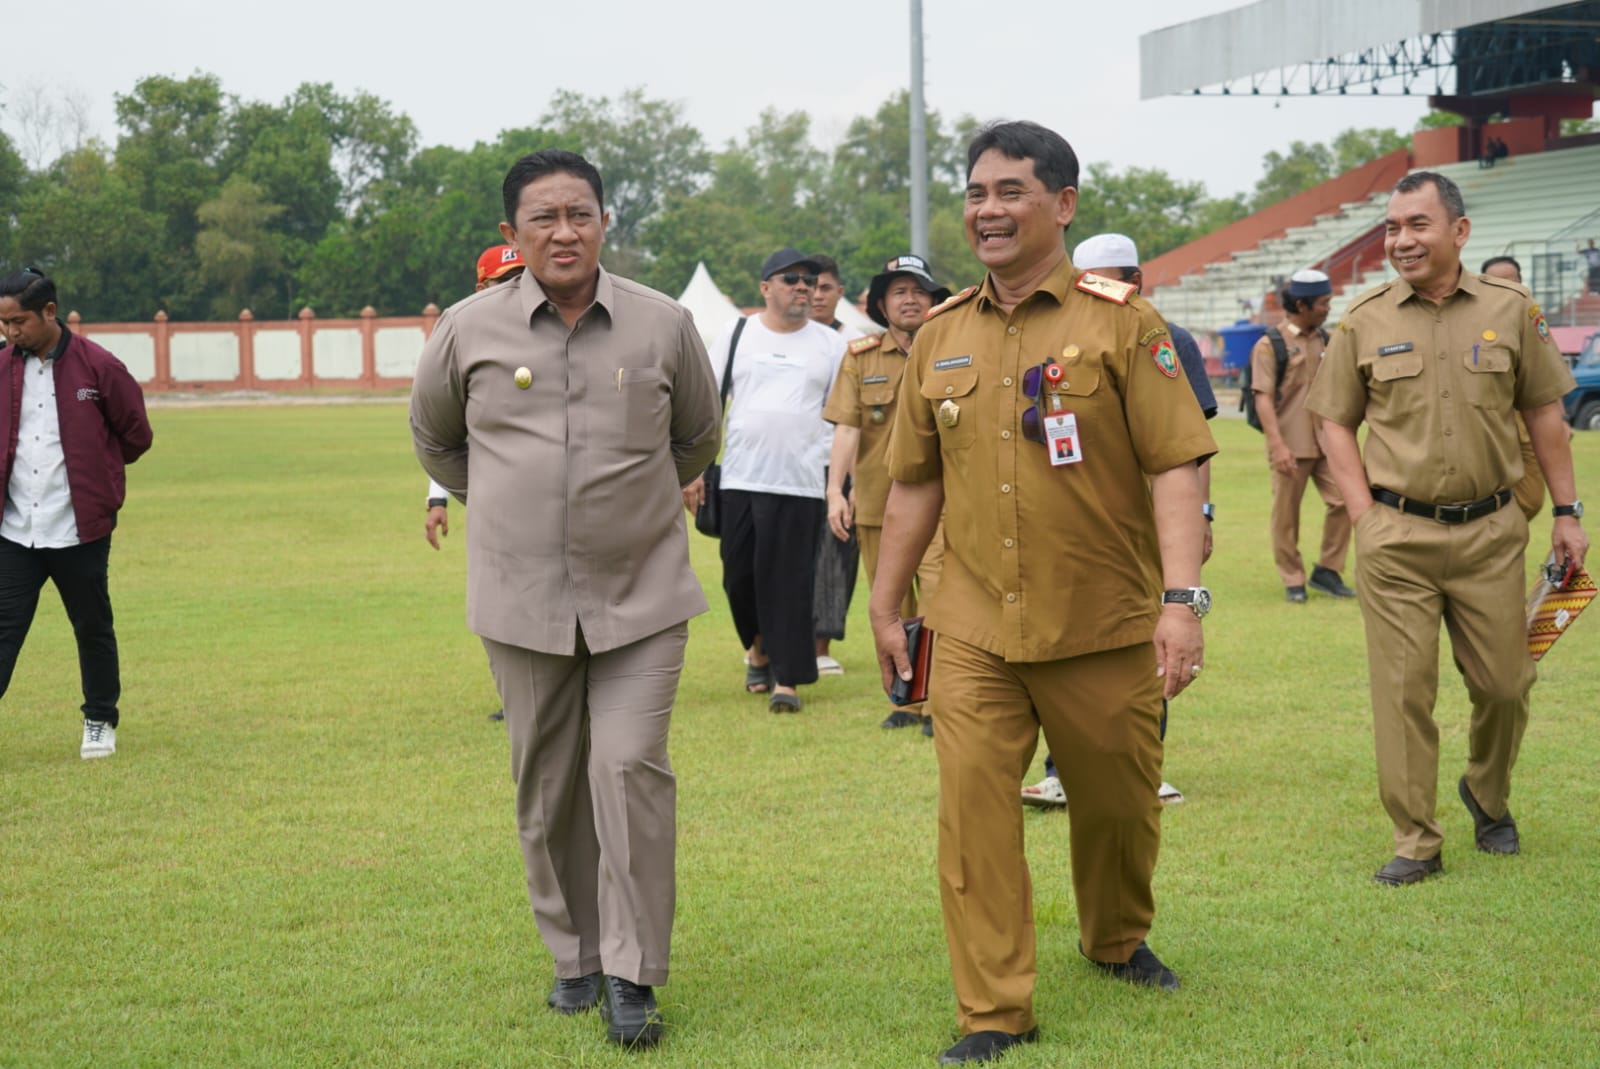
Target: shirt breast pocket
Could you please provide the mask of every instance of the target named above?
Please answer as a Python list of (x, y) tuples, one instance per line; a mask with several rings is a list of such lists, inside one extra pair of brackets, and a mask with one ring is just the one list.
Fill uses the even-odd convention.
[(1468, 401), (1476, 407), (1503, 412), (1512, 408), (1515, 386), (1511, 353), (1505, 349), (1479, 346), (1462, 354), (1463, 365), (1468, 372), (1465, 388)]
[(897, 385), (889, 383), (879, 383), (871, 385), (862, 385), (859, 393), (863, 426), (884, 426), (892, 416), (897, 393)]
[(660, 368), (621, 369), (617, 386), (623, 397), (622, 416), (623, 422), (622, 439), (628, 451), (654, 451), (667, 442), (670, 393), (666, 376)]
[(975, 368), (968, 366), (944, 371), (935, 371), (920, 384), (922, 397), (929, 402), (939, 434), (942, 448), (954, 450), (969, 448), (975, 440), (977, 418), (975, 393), (979, 378)]
[(1424, 397), (1420, 379), (1424, 364), (1423, 353), (1415, 351), (1393, 355), (1376, 357), (1370, 365), (1370, 392), (1375, 398), (1379, 398), (1393, 411), (1399, 412), (1422, 408)]

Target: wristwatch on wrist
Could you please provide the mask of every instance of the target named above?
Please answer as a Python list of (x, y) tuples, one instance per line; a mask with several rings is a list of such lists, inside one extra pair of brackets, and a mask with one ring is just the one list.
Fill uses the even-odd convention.
[(1164, 590), (1162, 597), (1162, 604), (1187, 604), (1197, 618), (1202, 618), (1211, 610), (1212, 600), (1210, 591), (1202, 586)]
[(448, 507), (448, 498), (444, 497), (431, 497), (427, 499), (427, 507), (430, 509), (436, 507)]
[(1205, 502), (1202, 506), (1202, 514), (1208, 523), (1214, 522), (1215, 514), (1215, 506), (1209, 502)]
[(1552, 509), (1552, 517), (1570, 516), (1580, 521), (1584, 514), (1584, 507), (1582, 501), (1575, 501), (1568, 505), (1554, 505)]

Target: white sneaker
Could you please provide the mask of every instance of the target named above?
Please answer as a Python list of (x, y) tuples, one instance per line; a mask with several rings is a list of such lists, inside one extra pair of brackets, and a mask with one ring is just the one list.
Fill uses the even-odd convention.
[(831, 656), (824, 655), (817, 657), (817, 668), (819, 675), (841, 676), (845, 673), (841, 664)]
[(1175, 787), (1163, 780), (1158, 791), (1159, 800), (1164, 804), (1171, 805), (1182, 803), (1185, 796)]
[(116, 747), (115, 743), (116, 737), (115, 728), (107, 722), (85, 719), (80, 755), (84, 759), (100, 758), (114, 754)]
[(1021, 799), (1024, 805), (1046, 808), (1063, 807), (1067, 805), (1067, 797), (1059, 777), (1047, 776), (1037, 784), (1021, 787)]

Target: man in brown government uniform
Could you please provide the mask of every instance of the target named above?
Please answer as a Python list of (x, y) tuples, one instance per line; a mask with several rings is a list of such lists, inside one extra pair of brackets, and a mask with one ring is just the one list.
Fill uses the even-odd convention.
[[(876, 574), (884, 511), (890, 484), (887, 466), (889, 433), (912, 339), (933, 305), (950, 298), (950, 289), (937, 285), (924, 258), (909, 253), (892, 258), (870, 281), (867, 300), (868, 316), (886, 329), (881, 333), (856, 339), (848, 346), (822, 416), (835, 425), (827, 491), (828, 524), (834, 538), (843, 542), (854, 528), (870, 586)], [(936, 533), (916, 570), (915, 581), (908, 588), (900, 609), (906, 619), (916, 615), (919, 602), (926, 603), (936, 584), (943, 539)], [(931, 735), (931, 722), (921, 704), (892, 710), (880, 726), (889, 729), (920, 725)], [(853, 476), (854, 487), (847, 500), (844, 490), (846, 476)]]
[(416, 454), (429, 475), (465, 502), (469, 487), (476, 507), (468, 532), (467, 623), (484, 643), (505, 711), (520, 834), (532, 911), (558, 977), (547, 1003), (561, 1013), (601, 1006), (610, 1040), (630, 1046), (652, 1045), (663, 1031), (652, 987), (666, 982), (674, 906), (675, 781), (668, 753), (668, 730), (691, 617), (708, 607), (690, 564), (679, 488), (700, 474), (719, 449), (720, 405), (709, 361), (690, 315), (671, 299), (598, 267), (607, 223), (600, 175), (575, 153), (547, 149), (517, 160), (504, 180), (505, 234), (527, 265), (521, 277), (467, 297), (443, 313), (420, 358), (413, 389), (411, 423)]
[[(1435, 720), (1439, 628), (1442, 617), (1472, 703), (1466, 770), (1457, 790), (1473, 821), (1478, 849), (1495, 855), (1519, 852), (1519, 832), (1509, 809), (1510, 776), (1526, 724), (1535, 668), (1527, 649), (1522, 607), (1527, 521), (1517, 509), (1505, 508), (1523, 471), (1513, 413), (1522, 413), (1554, 504), (1552, 544), (1556, 559), (1582, 564), (1587, 547), (1561, 402), (1574, 384), (1538, 307), (1519, 285), (1464, 270), (1459, 255), (1471, 231), (1459, 189), (1449, 178), (1424, 170), (1397, 183), (1387, 210), (1385, 251), (1399, 278), (1358, 297), (1339, 324), (1307, 403), (1325, 422), (1326, 453), (1355, 523), (1358, 593), (1365, 622), (1380, 796), (1394, 826), (1394, 857), (1375, 874), (1380, 884), (1409, 885), (1442, 871), (1442, 831), (1436, 817), (1438, 730)], [(1356, 428), (1368, 422), (1365, 458), (1357, 445)]]
[(1290, 603), (1307, 601), (1307, 578), (1299, 546), (1301, 507), (1307, 482), (1314, 482), (1326, 505), (1320, 553), (1308, 585), (1335, 598), (1351, 598), (1356, 593), (1344, 584), (1341, 575), (1351, 535), (1350, 519), (1326, 461), (1318, 421), (1305, 408), (1305, 398), (1322, 359), (1327, 337), (1322, 327), (1330, 311), (1332, 287), (1328, 276), (1319, 270), (1296, 272), (1280, 295), (1287, 318), (1277, 334), (1288, 355), (1280, 379), (1272, 336), (1264, 335), (1251, 351), (1253, 403), (1265, 437), (1272, 492), (1271, 531), (1274, 559)]
[(945, 302), (920, 328), (902, 383), (889, 452), (891, 487), (869, 612), (885, 684), (910, 674), (898, 605), (945, 509), (946, 556), (926, 620), (938, 634), (930, 692), (940, 773), (938, 869), (962, 1039), (941, 1056), (941, 1064), (980, 1063), (1038, 1035), (1031, 997), (1036, 975), (1034, 927), (1019, 792), (1042, 728), (1068, 788), (1072, 870), (1083, 955), (1110, 976), (1172, 991), (1179, 982), (1144, 942), (1154, 916), (1152, 877), (1159, 843), (1162, 698), (1174, 696), (1201, 673), (1203, 646), (1200, 621), (1211, 597), (1198, 583), (1204, 524), (1196, 465), (1216, 449), (1162, 319), (1132, 286), (1075, 270), (1062, 241), (1077, 206), (1078, 159), (1062, 137), (1031, 122), (987, 126), (969, 144), (964, 220), (968, 243), (989, 271), (983, 283)]

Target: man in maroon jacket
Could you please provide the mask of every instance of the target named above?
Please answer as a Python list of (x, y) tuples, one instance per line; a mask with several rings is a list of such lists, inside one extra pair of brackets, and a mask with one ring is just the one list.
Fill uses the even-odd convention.
[(84, 704), (83, 759), (114, 754), (120, 690), (118, 653), (108, 586), (108, 559), (112, 531), (125, 494), (124, 466), (148, 451), (152, 438), (141, 389), (125, 366), (104, 348), (71, 333), (58, 318), (55, 283), (29, 268), (0, 280), (0, 326), (9, 345), (0, 350), (0, 439), (5, 442), (5, 495), (0, 520), (0, 698), (8, 689), (16, 659), (33, 619), (44, 580), (53, 580), (73, 626), (78, 648)]

